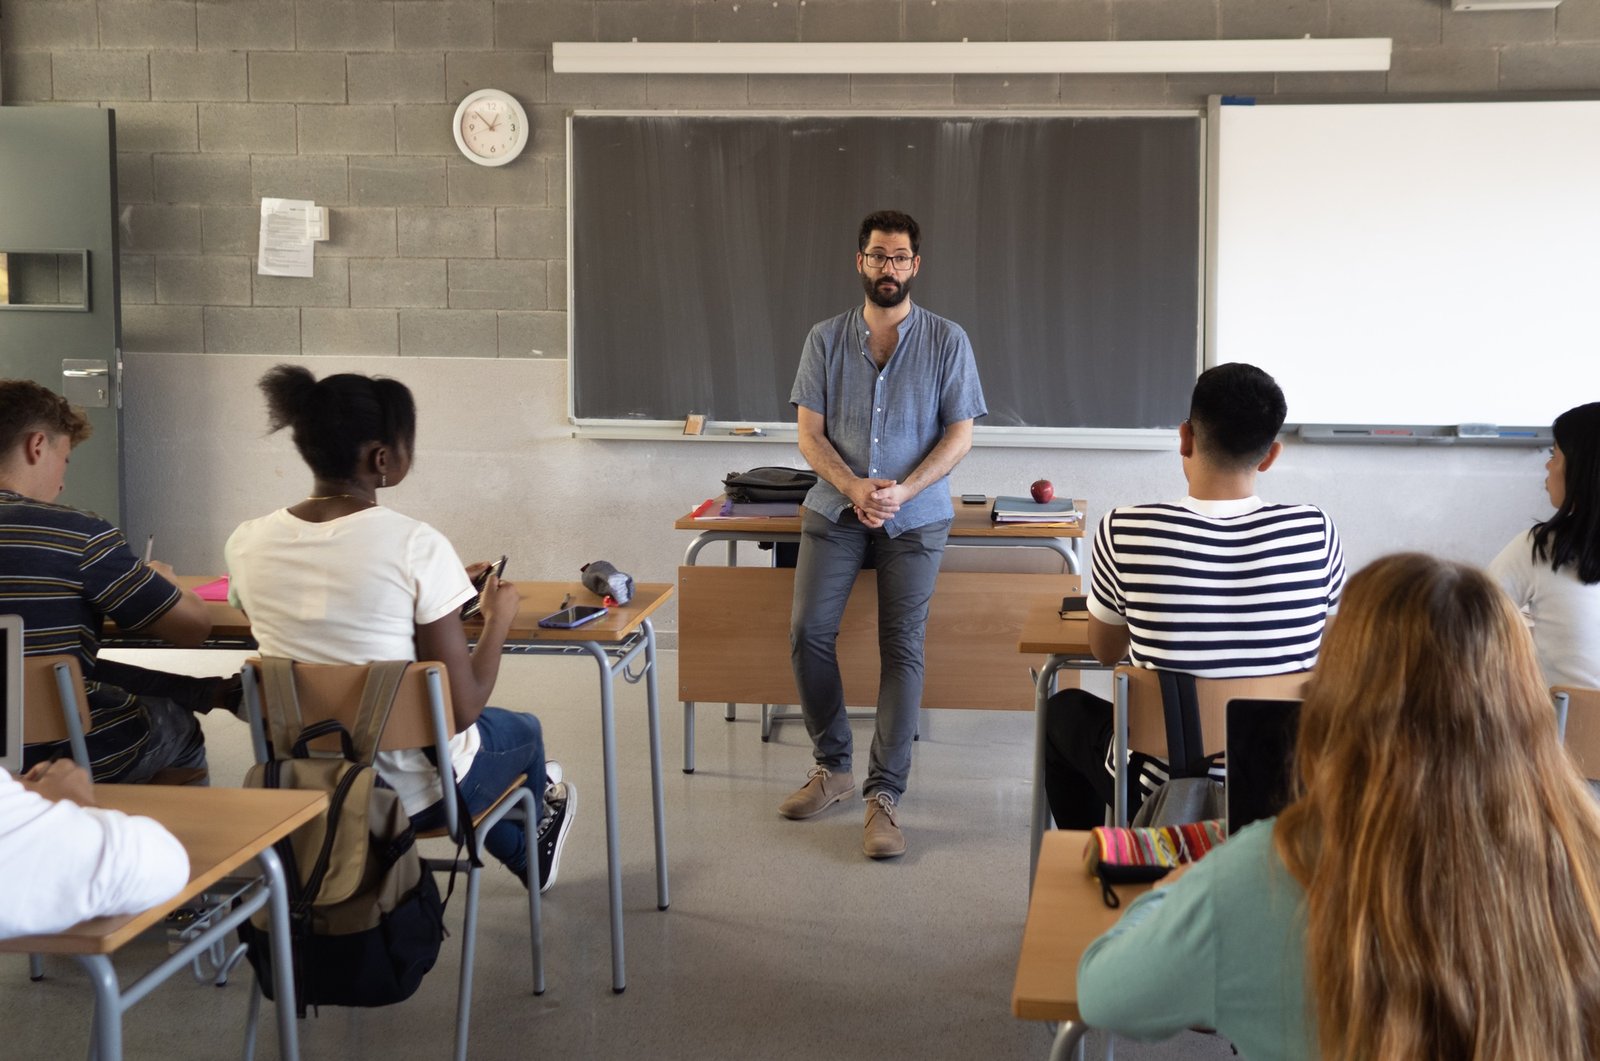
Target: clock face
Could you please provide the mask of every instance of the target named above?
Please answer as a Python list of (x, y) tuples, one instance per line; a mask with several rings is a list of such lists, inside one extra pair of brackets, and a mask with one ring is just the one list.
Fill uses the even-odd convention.
[(456, 142), (468, 159), (483, 165), (503, 165), (517, 156), (525, 146), (528, 134), (526, 114), (514, 98), (497, 90), (480, 90), (464, 99), (456, 111), (454, 131)]

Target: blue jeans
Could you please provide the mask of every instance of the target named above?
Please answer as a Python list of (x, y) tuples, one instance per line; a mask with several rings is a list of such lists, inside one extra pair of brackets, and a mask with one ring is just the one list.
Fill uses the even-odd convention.
[[(522, 787), (533, 793), (537, 815), (542, 804), (545, 781), (545, 757), (541, 724), (535, 715), (488, 707), (481, 712), (476, 723), (481, 745), (467, 774), (457, 782), (468, 813), (475, 816), (492, 806), (519, 775), (527, 774)], [(528, 859), (522, 823), (507, 818), (496, 824), (482, 840), (486, 850), (520, 878), (525, 875)], [(418, 832), (439, 828), (446, 824), (442, 802), (437, 802), (410, 818)]]
[(876, 562), (880, 664), (879, 696), (868, 778), (862, 789), (864, 797), (885, 790), (898, 801), (907, 786), (924, 676), (923, 645), (928, 610), (951, 522), (947, 520), (906, 531), (897, 537), (864, 526), (848, 508), (836, 523), (804, 507), (791, 622), (791, 657), (802, 709), (818, 765), (844, 773), (852, 769), (852, 741), (835, 647), (844, 610), (870, 545)]

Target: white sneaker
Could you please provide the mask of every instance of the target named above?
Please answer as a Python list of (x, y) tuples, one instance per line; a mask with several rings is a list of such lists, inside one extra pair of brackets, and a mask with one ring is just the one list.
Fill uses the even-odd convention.
[(552, 760), (547, 760), (545, 768), (547, 782), (546, 787), (546, 791), (552, 786), (560, 784), (563, 779), (563, 768), (559, 762)]

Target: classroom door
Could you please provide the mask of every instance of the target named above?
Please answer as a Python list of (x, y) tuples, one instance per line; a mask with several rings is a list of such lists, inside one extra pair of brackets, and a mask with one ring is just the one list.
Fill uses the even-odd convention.
[(0, 376), (37, 380), (86, 410), (94, 428), (93, 436), (74, 451), (62, 503), (96, 512), (114, 523), (120, 523), (122, 488), (120, 316), (114, 113), (109, 110), (68, 107), (0, 107), (0, 326)]

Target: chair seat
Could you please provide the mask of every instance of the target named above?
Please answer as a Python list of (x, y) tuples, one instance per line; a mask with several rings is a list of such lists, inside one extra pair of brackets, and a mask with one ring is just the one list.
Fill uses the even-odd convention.
[[(490, 814), (517, 790), (528, 779), (525, 773), (518, 776), (502, 793), (495, 801), (473, 817), (472, 823), (475, 828)], [(448, 836), (447, 828), (441, 827), (415, 834), (417, 840), (434, 839)]]

